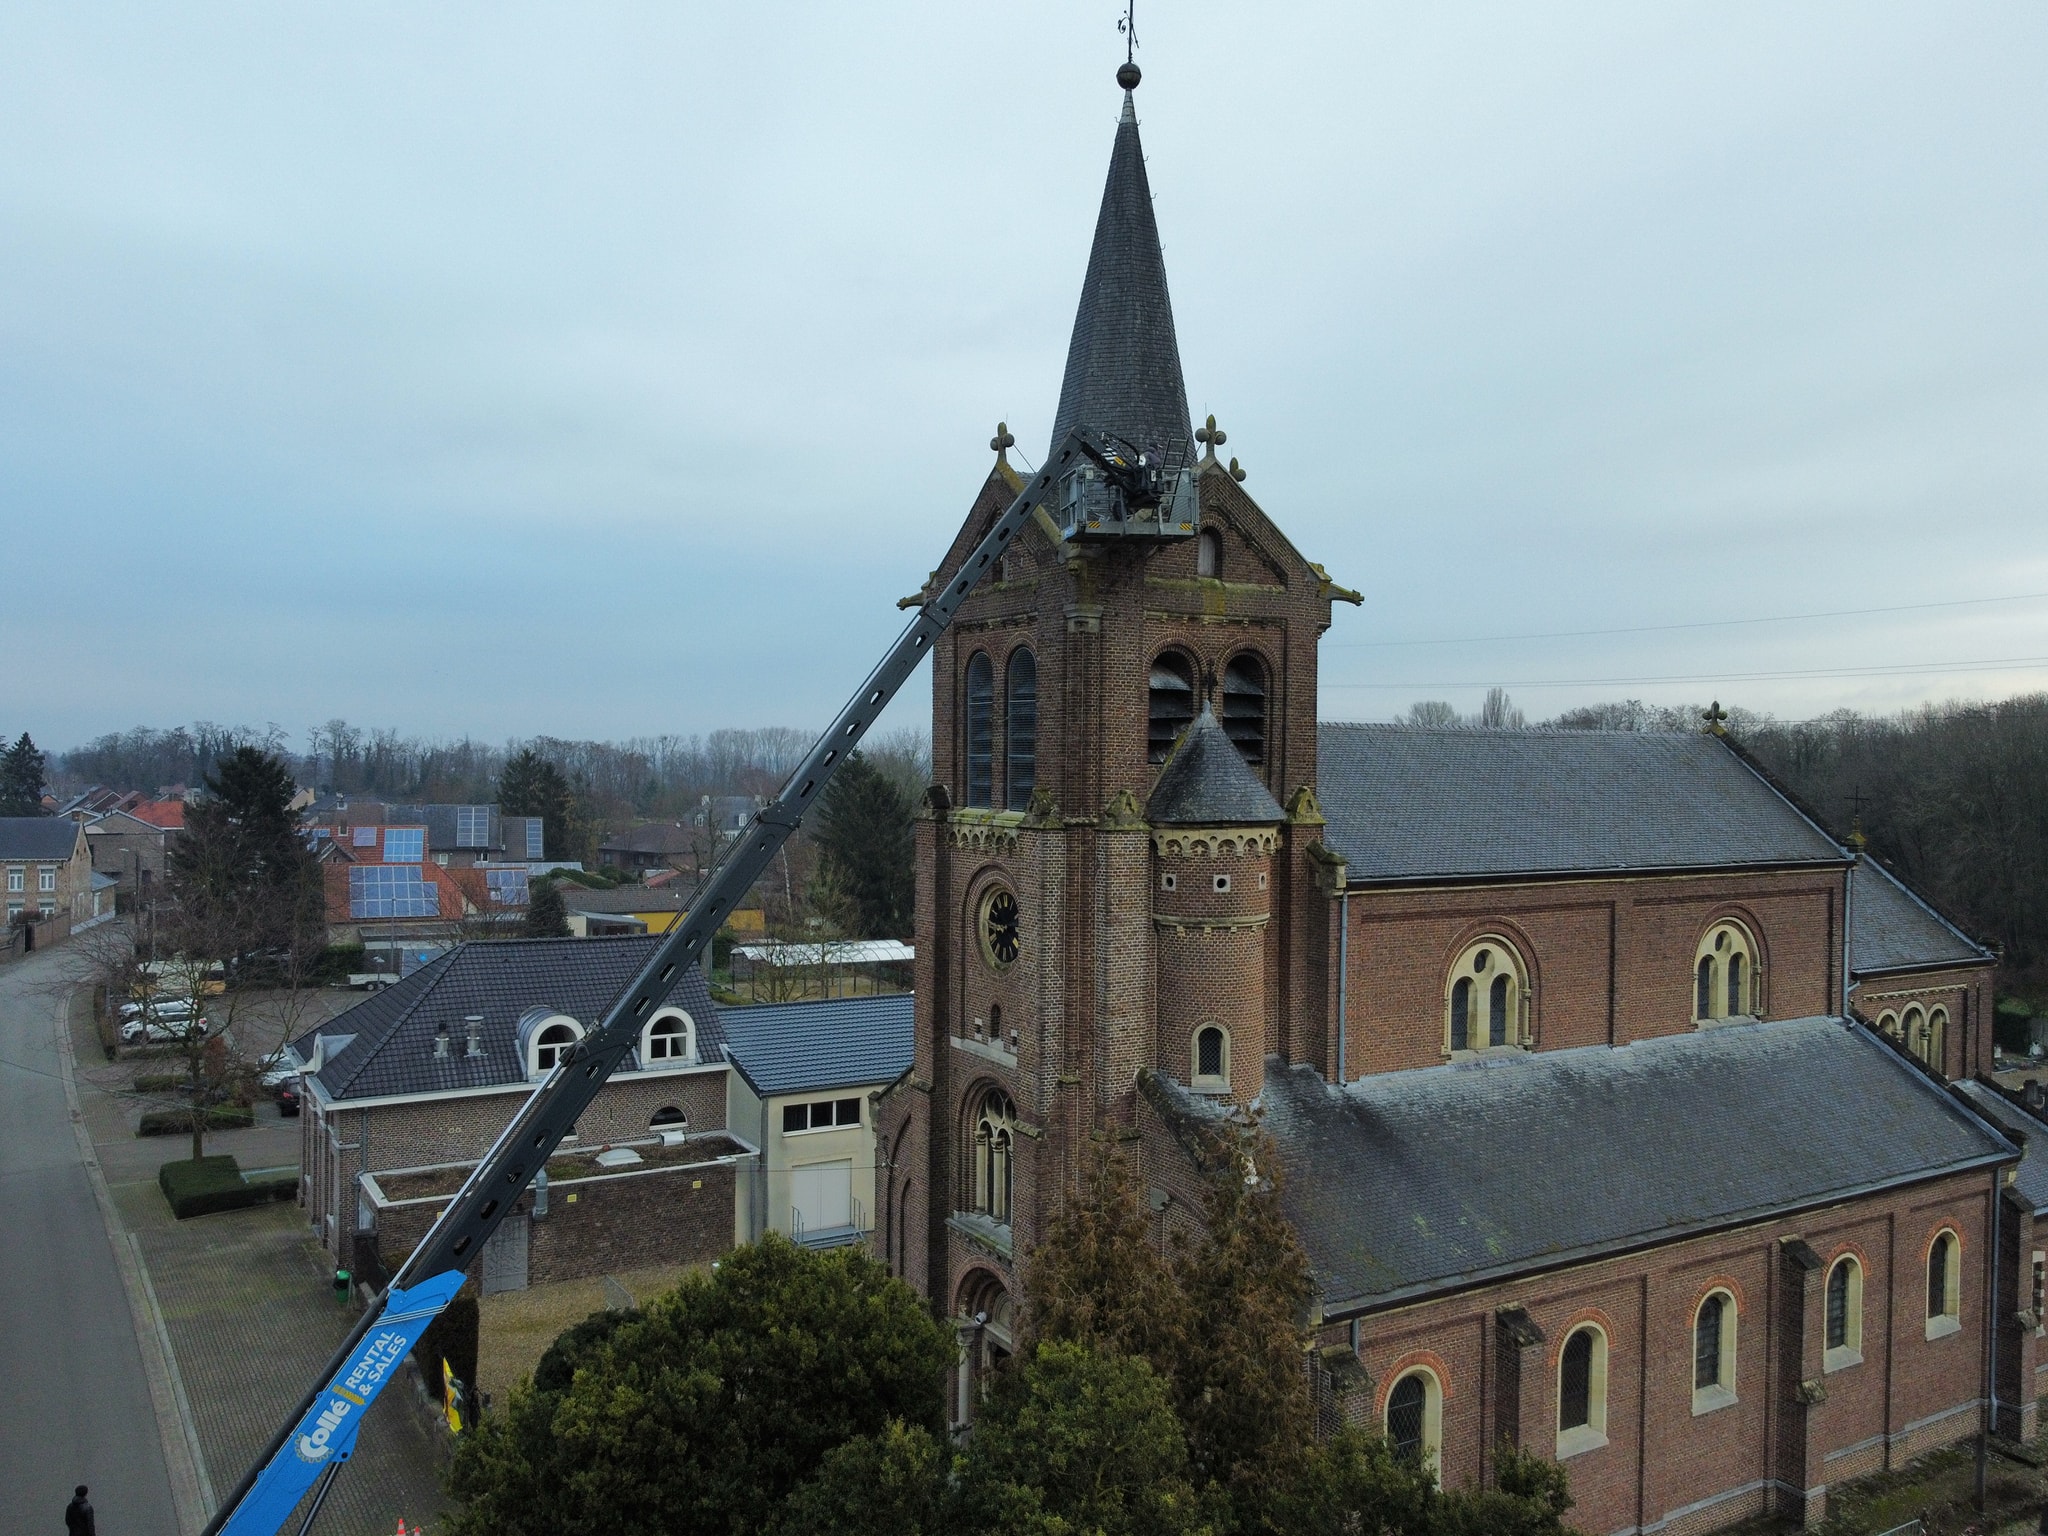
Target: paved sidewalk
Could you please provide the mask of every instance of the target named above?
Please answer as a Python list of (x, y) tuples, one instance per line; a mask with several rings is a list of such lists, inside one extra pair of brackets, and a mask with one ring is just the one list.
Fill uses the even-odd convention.
[[(142, 1258), (175, 1360), (213, 1494), (224, 1498), (351, 1326), (356, 1314), (334, 1301), (326, 1258), (295, 1204), (287, 1203), (178, 1221), (171, 1214), (154, 1177), (160, 1164), (190, 1152), (186, 1138), (136, 1138), (133, 1129), (140, 1108), (119, 1090), (129, 1074), (122, 1066), (105, 1064), (82, 996), (70, 1011), (82, 1119), (94, 1139), (119, 1217)], [(338, 1479), (314, 1529), (321, 1536), (389, 1536), (402, 1516), (409, 1532), (422, 1520), (430, 1532), (447, 1504), (439, 1489), (442, 1448), (414, 1406), (410, 1375), (394, 1382), (365, 1423), (355, 1456)], [(254, 1128), (207, 1135), (207, 1152), (233, 1152), (247, 1168), (297, 1162), (297, 1122), (279, 1119), (268, 1105)]]

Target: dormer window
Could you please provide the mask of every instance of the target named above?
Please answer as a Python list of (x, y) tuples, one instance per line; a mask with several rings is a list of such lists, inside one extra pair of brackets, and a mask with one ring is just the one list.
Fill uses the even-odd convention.
[(531, 1049), (531, 1075), (541, 1076), (551, 1072), (573, 1049), (582, 1036), (582, 1027), (573, 1021), (563, 1019), (546, 1024), (536, 1032)]
[(585, 1027), (571, 1016), (543, 1005), (537, 1005), (526, 1010), (517, 1021), (515, 1037), (520, 1060), (524, 1062), (528, 1075), (537, 1078), (551, 1072), (585, 1035)]
[(678, 1009), (670, 1009), (656, 1015), (643, 1030), (641, 1045), (641, 1060), (645, 1067), (674, 1066), (696, 1061), (695, 1022), (688, 1013)]

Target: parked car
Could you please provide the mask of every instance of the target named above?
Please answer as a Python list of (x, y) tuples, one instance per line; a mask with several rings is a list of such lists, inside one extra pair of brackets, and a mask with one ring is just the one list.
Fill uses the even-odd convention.
[(133, 1002), (122, 1005), (121, 1012), (124, 1020), (150, 1019), (162, 1022), (183, 1022), (195, 1016), (197, 1009), (190, 998), (161, 998), (144, 1004)]
[(274, 1088), (280, 1115), (284, 1117), (294, 1117), (300, 1114), (301, 1104), (300, 1097), (295, 1083), (281, 1083)]
[(287, 1057), (281, 1053), (268, 1059), (262, 1066), (257, 1079), (262, 1087), (273, 1089), (283, 1086), (294, 1086), (299, 1075), (299, 1068)]
[(196, 1036), (203, 1037), (211, 1031), (211, 1022), (202, 1016), (195, 1018), (188, 1012), (183, 1017), (169, 1018), (153, 1015), (131, 1019), (121, 1025), (121, 1038), (124, 1044), (184, 1042)]

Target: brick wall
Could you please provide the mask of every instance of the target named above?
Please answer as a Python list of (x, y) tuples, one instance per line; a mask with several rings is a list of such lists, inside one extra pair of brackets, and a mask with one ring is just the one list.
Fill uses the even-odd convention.
[[(1001, 570), (970, 597), (933, 653), (933, 755), (940, 795), (918, 828), (917, 1049), (911, 1080), (884, 1098), (879, 1136), (902, 1162), (881, 1225), (916, 1226), (924, 1243), (895, 1243), (900, 1270), (944, 1307), (994, 1259), (964, 1251), (944, 1220), (962, 1197), (963, 1151), (977, 1096), (999, 1086), (1027, 1126), (1016, 1157), (1015, 1246), (1025, 1252), (1081, 1168), (1090, 1135), (1131, 1127), (1135, 1073), (1162, 1063), (1184, 1078), (1195, 1016), (1230, 1015), (1234, 1090), (1255, 1095), (1263, 1055), (1281, 1042), (1285, 1007), (1301, 990), (1283, 958), (1323, 944), (1328, 909), (1300, 898), (1310, 887), (1304, 846), (1321, 830), (1311, 819), (1289, 828), (1290, 852), (1245, 861), (1232, 915), (1256, 896), (1258, 922), (1241, 928), (1159, 925), (1158, 863), (1141, 807), (1157, 769), (1147, 758), (1147, 693), (1153, 658), (1171, 649), (1191, 661), (1202, 697), (1218, 702), (1223, 672), (1234, 658), (1255, 656), (1265, 671), (1268, 709), (1261, 776), (1282, 804), (1315, 779), (1317, 641), (1330, 620), (1326, 584), (1228, 474), (1214, 468), (1200, 480), (1204, 522), (1223, 536), (1221, 577), (1198, 577), (1194, 540), (1145, 550), (1074, 550), (1034, 526), (1013, 543)], [(1025, 645), (1037, 661), (1036, 799), (1028, 809), (1009, 811), (1003, 729), (1010, 660)], [(994, 767), (988, 807), (967, 806), (965, 672), (976, 654), (987, 654), (996, 686)], [(982, 897), (996, 884), (1015, 892), (1023, 917), (1023, 953), (1007, 970), (991, 966), (977, 936)], [(985, 485), (940, 569), (955, 569), (1022, 482), (997, 471)], [(1000, 1008), (1002, 1058), (952, 1042), (986, 1044)], [(1320, 988), (1304, 1016), (1320, 1038)]]
[(1699, 940), (1716, 921), (1736, 917), (1756, 936), (1762, 953), (1764, 1017), (1791, 1018), (1838, 1012), (1841, 877), (1838, 873), (1768, 872), (1532, 882), (1516, 885), (1353, 890), (1346, 990), (1348, 1074), (1353, 1077), (1435, 1064), (1446, 1059), (1445, 1013), (1449, 971), (1468, 944), (1487, 934), (1506, 939), (1520, 955), (1530, 983), (1530, 1027), (1537, 1050), (1620, 1043), (1694, 1029), (1694, 961)]
[[(1801, 1216), (1505, 1284), (1360, 1319), (1358, 1354), (1370, 1378), (1370, 1416), (1380, 1422), (1394, 1382), (1418, 1364), (1437, 1370), (1443, 1385), (1442, 1472), (1447, 1485), (1481, 1481), (1488, 1442), (1500, 1422), (1503, 1361), (1498, 1316), (1522, 1308), (1543, 1334), (1542, 1344), (1520, 1352), (1519, 1443), (1547, 1458), (1556, 1457), (1558, 1355), (1575, 1326), (1595, 1322), (1608, 1338), (1606, 1444), (1567, 1458), (1578, 1528), (1606, 1533), (1662, 1525), (1703, 1531), (1773, 1509), (1817, 1519), (1825, 1508), (1804, 1495), (1976, 1432), (1981, 1422), (1986, 1247), (1991, 1175), (1955, 1177)], [(1711, 1289), (1727, 1289), (1738, 1301), (1734, 1402), (1696, 1414), (1691, 1373), (1694, 1317)], [(1846, 1253), (1863, 1264), (1861, 1360), (1830, 1371), (1822, 1365), (1823, 1293), (1829, 1268)], [(1937, 1230), (1953, 1230), (1962, 1241), (1961, 1329), (1930, 1340), (1925, 1322), (1926, 1252)], [(1790, 1252), (1801, 1243), (1817, 1263), (1803, 1271)], [(1820, 1401), (1801, 1403), (1801, 1383), (1819, 1382)], [(1342, 1325), (1325, 1328), (1326, 1343), (1348, 1337)]]
[[(524, 1090), (352, 1107), (345, 1102), (322, 1108), (309, 1100), (302, 1117), (302, 1163), (309, 1218), (338, 1260), (347, 1254), (358, 1213), (358, 1173), (480, 1160), (525, 1099)], [(692, 1133), (725, 1128), (727, 1067), (720, 1066), (700, 1071), (673, 1073), (619, 1073), (609, 1080), (575, 1126), (580, 1145), (595, 1146), (605, 1142), (646, 1138), (652, 1114), (669, 1105), (683, 1110)], [(726, 1212), (728, 1235), (733, 1215), (729, 1191)]]

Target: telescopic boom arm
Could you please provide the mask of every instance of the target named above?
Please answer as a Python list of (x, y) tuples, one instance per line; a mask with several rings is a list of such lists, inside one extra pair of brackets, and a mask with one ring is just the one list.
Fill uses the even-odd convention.
[[(322, 1483), (319, 1499), (353, 1446), (354, 1423), (431, 1313), (452, 1297), (460, 1276), (635, 1043), (643, 1021), (681, 973), (697, 961), (731, 909), (743, 899), (862, 737), (953, 619), (958, 607), (1037, 510), (1049, 503), (1072, 471), (1090, 464), (1134, 507), (1159, 505), (1164, 487), (1158, 466), (1088, 428), (1076, 427), (1006, 510), (937, 595), (927, 600), (769, 805), (761, 809), (694, 895), (690, 909), (592, 1030), (529, 1097), (376, 1302), (371, 1305), (294, 1412), (204, 1529), (207, 1536), (271, 1536), (317, 1477)], [(395, 1291), (422, 1299), (402, 1316), (388, 1307)], [(363, 1349), (365, 1338), (381, 1327), (377, 1345)], [(260, 1479), (265, 1497), (251, 1501)]]

